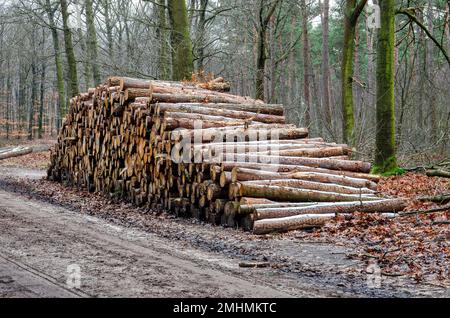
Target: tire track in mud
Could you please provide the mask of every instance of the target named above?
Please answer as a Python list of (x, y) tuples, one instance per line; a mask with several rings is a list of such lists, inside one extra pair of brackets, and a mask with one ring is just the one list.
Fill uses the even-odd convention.
[(0, 255), (11, 264), (50, 283), (61, 287), (64, 281), (67, 265), (74, 263), (79, 265), (82, 270), (81, 274), (83, 283), (78, 296), (111, 297), (123, 296), (128, 297), (263, 297), (291, 297), (291, 292), (284, 292), (262, 282), (250, 282), (227, 270), (219, 270), (217, 266), (210, 266), (207, 260), (194, 253), (178, 253), (174, 248), (173, 243), (158, 238), (152, 235), (116, 226), (105, 226), (104, 221), (91, 217), (81, 216), (73, 212), (46, 204), (31, 201), (0, 191), (0, 221)]
[[(36, 268), (27, 265), (21, 262), (12, 259), (0, 253), (0, 263), (2, 263), (0, 267), (0, 295), (2, 289), (1, 284), (7, 284), (18, 283), (22, 288), (25, 287), (25, 290), (29, 291), (37, 296), (71, 297), (78, 298), (87, 298), (91, 296), (80, 290), (68, 288), (65, 284), (61, 284), (55, 278), (50, 276)], [(19, 277), (19, 283), (15, 277), (18, 272), (23, 272), (18, 276), (26, 277), (27, 282), (21, 282)], [(44, 290), (43, 295), (41, 290), (35, 288), (34, 285), (28, 282), (39, 281), (39, 288)], [(10, 293), (15, 293), (13, 289)]]

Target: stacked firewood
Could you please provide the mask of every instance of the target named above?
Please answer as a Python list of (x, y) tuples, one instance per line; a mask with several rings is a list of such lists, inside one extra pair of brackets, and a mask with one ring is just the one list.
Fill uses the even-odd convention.
[(90, 191), (103, 192), (113, 197), (130, 201), (137, 205), (147, 205), (153, 209), (172, 211), (178, 216), (194, 217), (218, 225), (241, 227), (259, 234), (320, 226), (337, 215), (357, 212), (389, 212), (402, 210), (406, 203), (402, 200), (379, 198), (376, 192), (378, 177), (370, 174), (370, 163), (350, 160), (352, 149), (345, 145), (325, 142), (322, 138), (308, 138), (308, 129), (286, 124), (283, 105), (269, 105), (254, 99), (229, 94), (229, 85), (222, 78), (205, 83), (150, 81), (127, 78), (110, 78), (106, 83), (72, 99), (69, 110), (51, 157), (51, 163), (48, 173), (48, 179), (67, 183)]

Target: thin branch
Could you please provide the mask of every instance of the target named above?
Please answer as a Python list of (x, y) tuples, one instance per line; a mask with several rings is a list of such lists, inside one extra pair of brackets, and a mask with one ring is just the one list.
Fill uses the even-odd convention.
[(417, 24), (427, 35), (435, 44), (438, 47), (445, 57), (450, 68), (450, 59), (446, 51), (440, 43), (435, 38), (427, 28), (427, 27), (420, 22), (415, 15), (410, 12), (409, 10), (405, 9), (400, 9), (396, 11), (396, 14), (402, 14), (407, 16), (411, 20)]

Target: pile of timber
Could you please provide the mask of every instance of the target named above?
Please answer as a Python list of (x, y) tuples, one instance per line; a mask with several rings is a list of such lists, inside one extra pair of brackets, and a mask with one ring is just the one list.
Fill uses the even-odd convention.
[(183, 217), (193, 217), (218, 225), (243, 228), (261, 234), (320, 226), (337, 215), (357, 212), (392, 212), (404, 210), (404, 200), (380, 198), (376, 191), (379, 177), (370, 174), (371, 166), (366, 162), (350, 160), (352, 149), (345, 145), (327, 142), (320, 138), (309, 138), (307, 129), (286, 124), (283, 105), (268, 105), (259, 100), (228, 94), (229, 86), (222, 78), (203, 84), (145, 80), (113, 77), (102, 85), (72, 99), (68, 113), (51, 156), (48, 178), (95, 192), (103, 192), (115, 198), (131, 201), (138, 206), (147, 205), (153, 209), (166, 210)]

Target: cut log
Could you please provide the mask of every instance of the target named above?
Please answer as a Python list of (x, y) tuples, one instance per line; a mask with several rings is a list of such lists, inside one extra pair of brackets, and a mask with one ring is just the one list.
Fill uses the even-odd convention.
[(348, 153), (343, 147), (337, 147), (315, 148), (309, 149), (298, 147), (297, 149), (279, 150), (270, 150), (266, 152), (262, 152), (261, 154), (276, 155), (280, 156), (295, 157), (305, 157), (318, 158), (333, 157), (342, 156)]
[(130, 88), (126, 90), (125, 91), (124, 96), (124, 100), (127, 101), (142, 97), (151, 98), (152, 96), (152, 91), (149, 89)]
[[(203, 123), (209, 121), (219, 122), (223, 122), (225, 128), (225, 123), (233, 123), (234, 126), (241, 126), (251, 122), (252, 121), (248, 121), (240, 119), (227, 117), (223, 116), (215, 115), (212, 113), (209, 114), (191, 113), (170, 112), (165, 114), (164, 118), (184, 119), (182, 118), (188, 119), (202, 121)], [(259, 122), (255, 121), (253, 122), (255, 122), (259, 124)]]
[(174, 118), (168, 117), (170, 118), (164, 118), (161, 127), (162, 130), (174, 130), (180, 128), (192, 130), (198, 127), (199, 122), (201, 122), (202, 128), (206, 129), (215, 128), (232, 127), (243, 124), (243, 122), (234, 121), (230, 120), (221, 120), (219, 119), (215, 120), (211, 119), (203, 121), (202, 120), (185, 118)]
[(266, 204), (240, 204), (238, 209), (237, 212), (238, 215), (244, 215), (255, 214), (257, 211), (257, 209), (275, 209), (279, 208), (296, 207), (304, 207), (313, 206), (321, 204), (322, 203), (270, 203)]
[[(252, 103), (251, 99), (242, 100), (241, 98), (236, 98), (231, 96), (223, 95), (208, 94), (204, 93), (186, 94), (179, 93), (175, 94), (159, 93), (154, 93), (152, 97), (152, 103), (164, 102), (165, 103), (226, 103), (235, 104), (248, 103)], [(264, 104), (262, 101), (254, 103)], [(157, 91), (155, 87), (153, 91)]]
[(284, 108), (282, 105), (262, 104), (238, 104), (216, 103), (159, 103), (155, 105), (157, 114), (163, 113), (171, 109), (175, 109), (190, 110), (206, 108), (208, 109), (223, 110), (224, 112), (231, 111), (237, 111), (254, 113), (262, 115), (284, 116)]
[(2, 160), (10, 158), (22, 156), (32, 153), (33, 151), (31, 147), (10, 147), (6, 148), (0, 149), (0, 160)]
[(270, 200), (285, 202), (341, 202), (364, 201), (370, 201), (379, 200), (379, 198), (344, 194), (329, 192), (302, 189), (287, 187), (269, 186), (265, 185), (247, 184), (238, 184), (235, 185), (236, 190), (235, 196), (239, 197), (249, 197), (266, 198)]
[(157, 112), (159, 115), (176, 112), (179, 113), (193, 113), (198, 114), (219, 116), (250, 121), (266, 123), (276, 123), (285, 124), (285, 116), (279, 116), (262, 114), (246, 111), (240, 111), (220, 108), (216, 107), (212, 107), (192, 106), (192, 104), (167, 104), (161, 103), (157, 105)]
[(316, 215), (313, 214), (309, 215), (302, 215), (291, 217), (265, 220), (261, 220), (254, 222), (253, 233), (259, 235), (274, 233), (280, 233), (295, 230), (314, 228), (323, 226), (326, 222), (335, 218), (335, 214), (330, 214)]
[(249, 169), (260, 170), (283, 173), (296, 172), (314, 172), (326, 174), (330, 174), (351, 177), (349, 178), (364, 179), (369, 180), (375, 183), (379, 182), (380, 176), (362, 173), (355, 172), (334, 170), (298, 165), (267, 164), (260, 163), (238, 162), (230, 162), (226, 161), (221, 164), (222, 168), (226, 171), (231, 171), (235, 168), (245, 168)]
[(282, 179), (280, 180), (261, 180), (255, 181), (239, 182), (242, 184), (254, 184), (275, 186), (299, 188), (313, 190), (346, 194), (367, 195), (375, 195), (376, 192), (367, 188), (357, 188), (339, 185), (335, 184), (307, 181), (295, 179)]
[(124, 78), (119, 78), (119, 81), (120, 91), (125, 91), (128, 89), (140, 89), (149, 90), (150, 88), (150, 84), (153, 82), (150, 80), (137, 79), (133, 78), (123, 77)]
[(122, 92), (129, 88), (148, 89), (151, 85), (156, 87), (162, 89), (162, 88), (171, 89), (175, 91), (189, 90), (189, 89), (193, 90), (197, 88), (204, 90), (213, 91), (224, 92), (230, 90), (230, 84), (222, 81), (222, 82), (214, 80), (209, 82), (203, 83), (183, 83), (164, 81), (151, 80), (147, 80), (124, 77), (120, 78), (111, 78), (109, 84), (115, 84), (119, 83), (120, 89)]
[(341, 213), (346, 213), (363, 212), (368, 213), (401, 212), (406, 208), (407, 204), (406, 200), (400, 199), (395, 199), (391, 200), (382, 200), (370, 202), (362, 202), (328, 203), (318, 205), (291, 207), (260, 208), (256, 208), (255, 219), (257, 220), (288, 217), (297, 215), (308, 214), (318, 214)]
[[(192, 139), (197, 136), (201, 140), (204, 142), (221, 142), (225, 141), (232, 142), (236, 140), (246, 141), (258, 139), (257, 137), (269, 140), (275, 138), (275, 140), (299, 139), (306, 138), (309, 133), (307, 128), (293, 128), (292, 125), (274, 124), (252, 124), (248, 126), (225, 127), (217, 129), (201, 129), (173, 132), (171, 140), (178, 141), (184, 138)], [(289, 159), (293, 157), (285, 157)]]
[(308, 166), (333, 170), (342, 170), (356, 172), (362, 172), (366, 173), (370, 172), (371, 167), (370, 163), (360, 161), (338, 160), (323, 158), (288, 157), (279, 156), (253, 155), (240, 155), (230, 156), (224, 155), (223, 160), (228, 161), (259, 163), (280, 164), (285, 165)]
[(273, 204), (277, 202), (262, 198), (257, 198), (243, 197), (245, 198), (241, 198), (239, 202), (240, 205), (250, 205), (267, 204)]
[(435, 196), (428, 196), (420, 197), (419, 200), (422, 201), (427, 201), (436, 203), (443, 204), (450, 202), (450, 193), (446, 193), (448, 194), (443, 194)]
[(441, 169), (435, 169), (433, 170), (427, 170), (426, 172), (427, 176), (434, 177), (450, 178), (450, 171), (446, 171)]
[(310, 172), (306, 173), (301, 172), (283, 173), (242, 168), (234, 168), (232, 172), (232, 182), (245, 181), (268, 180), (274, 180), (293, 179), (317, 182), (334, 184), (351, 187), (359, 189), (367, 188), (376, 191), (377, 185), (369, 180), (353, 178), (343, 176)]

